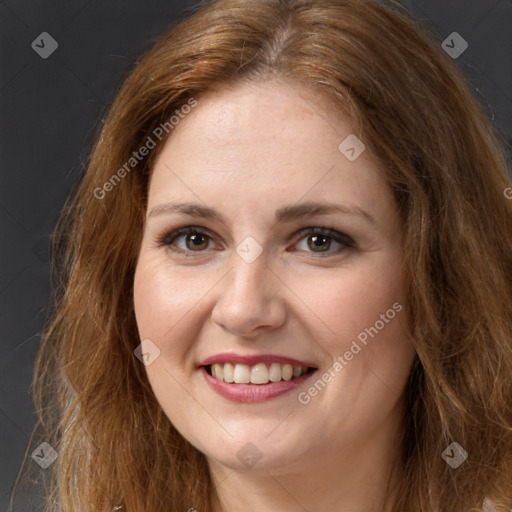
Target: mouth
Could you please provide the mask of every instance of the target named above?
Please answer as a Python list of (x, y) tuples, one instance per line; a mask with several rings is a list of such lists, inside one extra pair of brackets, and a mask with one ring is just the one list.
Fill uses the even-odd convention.
[(264, 385), (283, 381), (288, 382), (299, 378), (316, 370), (315, 368), (301, 365), (294, 365), (287, 363), (272, 362), (270, 363), (260, 362), (253, 365), (225, 362), (227, 363), (217, 363), (204, 366), (207, 373), (216, 380), (232, 384), (245, 384)]
[(230, 353), (224, 353), (212, 357), (202, 362), (198, 368), (201, 372), (209, 387), (217, 394), (230, 401), (247, 403), (264, 402), (287, 394), (303, 385), (318, 369), (310, 363), (272, 354), (265, 354), (246, 356)]

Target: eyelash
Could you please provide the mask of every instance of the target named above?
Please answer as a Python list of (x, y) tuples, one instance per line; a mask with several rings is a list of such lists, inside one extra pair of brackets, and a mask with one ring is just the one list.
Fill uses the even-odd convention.
[[(337, 231), (333, 228), (317, 227), (309, 227), (301, 230), (293, 236), (298, 239), (295, 245), (305, 237), (319, 235), (329, 238), (333, 241), (340, 244), (342, 247), (335, 251), (322, 251), (318, 252), (312, 251), (305, 251), (316, 255), (316, 257), (324, 258), (336, 255), (347, 249), (355, 248), (356, 244), (349, 236)], [(184, 235), (199, 234), (197, 235), (206, 236), (209, 240), (213, 241), (214, 237), (210, 235), (203, 228), (192, 226), (189, 226), (176, 229), (164, 235), (158, 239), (158, 245), (167, 247), (175, 253), (183, 254), (188, 257), (197, 253), (200, 255), (206, 250), (201, 250), (195, 251), (173, 248), (173, 244), (176, 239)]]

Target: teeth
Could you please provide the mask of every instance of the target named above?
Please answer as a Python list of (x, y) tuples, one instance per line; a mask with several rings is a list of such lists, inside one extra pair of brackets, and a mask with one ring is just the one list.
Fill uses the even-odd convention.
[[(225, 382), (232, 383), (234, 380), (234, 365), (230, 363), (226, 363), (225, 365), (224, 363), (222, 370), (221, 370), (223, 374), (223, 379)], [(218, 365), (221, 366), (223, 365)]]
[(268, 383), (269, 379), (269, 371), (264, 363), (259, 363), (251, 368), (250, 377), (250, 382), (254, 384), (264, 384)]
[(216, 378), (220, 380), (223, 380), (224, 374), (224, 366), (219, 364), (213, 364), (211, 368), (212, 372), (212, 375)]
[(282, 368), (282, 379), (285, 379), (283, 380), (288, 381), (292, 379), (293, 375), (293, 369), (292, 365), (288, 364), (284, 364)]
[(240, 384), (244, 383), (249, 383), (250, 381), (250, 376), (251, 378), (249, 366), (242, 364), (236, 364), (234, 370), (234, 382)]
[(253, 366), (242, 364), (234, 364), (230, 363), (218, 364), (211, 365), (211, 373), (214, 378), (230, 383), (245, 384), (249, 383), (256, 384), (266, 384), (270, 382), (288, 381), (293, 378), (297, 378), (307, 373), (309, 367), (301, 366), (293, 366), (289, 364), (272, 363), (268, 365), (265, 363), (259, 363)]
[(271, 363), (270, 366), (269, 373), (269, 377), (270, 381), (275, 382), (276, 382), (280, 381), (282, 376), (281, 365), (280, 363)]

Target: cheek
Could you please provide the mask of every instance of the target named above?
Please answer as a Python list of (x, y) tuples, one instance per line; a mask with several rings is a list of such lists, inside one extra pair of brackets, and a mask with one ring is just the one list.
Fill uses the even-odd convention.
[(143, 250), (139, 258), (134, 278), (134, 309), (140, 340), (149, 338), (159, 349), (162, 357), (156, 363), (146, 367), (149, 377), (154, 377), (155, 372), (165, 363), (168, 370), (172, 368), (173, 375), (180, 380), (189, 372), (193, 370), (194, 361), (192, 355), (196, 342), (201, 336), (201, 331), (207, 323), (207, 310), (204, 306), (206, 298), (219, 277), (214, 271), (200, 270), (196, 267), (180, 268), (169, 263), (164, 251)]
[[(390, 322), (386, 324), (386, 330), (399, 316), (401, 323), (404, 319), (405, 289), (400, 268), (391, 258), (376, 258), (370, 258), (364, 263), (343, 271), (336, 272), (327, 277), (323, 276), (320, 281), (314, 276), (302, 277), (295, 286), (296, 293), (308, 307), (323, 326), (326, 339), (333, 350), (342, 349), (344, 344), (340, 345), (340, 340), (350, 343), (359, 333), (379, 322), (378, 327), (381, 327), (381, 315), (389, 311)], [(393, 306), (397, 301), (402, 308)], [(397, 314), (396, 309), (403, 309)]]
[(140, 336), (142, 338), (150, 338), (156, 342), (161, 337), (160, 332), (164, 326), (168, 321), (167, 312), (174, 311), (167, 302), (172, 296), (166, 293), (167, 284), (159, 268), (156, 264), (152, 264), (151, 260), (142, 253), (137, 265), (134, 280), (134, 304), (135, 314)]
[(159, 349), (159, 356), (145, 368), (149, 381), (158, 400), (166, 412), (175, 407), (179, 409), (185, 406), (181, 391), (187, 369), (185, 362), (190, 349), (188, 337), (182, 335), (184, 331), (188, 331), (193, 339), (193, 326), (188, 321), (187, 315), (194, 301), (194, 293), (187, 293), (192, 287), (183, 287), (178, 273), (169, 266), (162, 255), (143, 250), (140, 255), (134, 277), (134, 309), (140, 340), (149, 339)]
[(162, 342), (168, 338), (174, 326), (182, 322), (195, 304), (199, 302), (208, 288), (208, 279), (193, 273), (186, 274), (172, 266), (166, 261), (164, 254), (152, 254), (148, 251), (142, 251), (137, 265), (134, 280), (134, 306), (137, 323), (141, 336), (158, 338)]
[(337, 280), (333, 278), (318, 296), (317, 311), (331, 331), (319, 340), (332, 361), (331, 366), (320, 378), (325, 377), (329, 382), (324, 390), (318, 393), (310, 388), (306, 391), (317, 401), (315, 405), (318, 414), (333, 407), (350, 412), (339, 417), (329, 416), (323, 427), (334, 436), (342, 423), (346, 426), (347, 438), (358, 439), (366, 427), (370, 430), (391, 412), (405, 388), (415, 353), (406, 322), (406, 296), (399, 269), (396, 265), (376, 263), (345, 274)]
[(333, 361), (337, 360), (341, 356), (345, 377), (337, 381), (343, 381), (343, 387), (354, 385), (360, 389), (368, 379), (376, 378), (382, 380), (389, 389), (400, 391), (409, 373), (415, 353), (406, 322), (406, 293), (398, 258), (391, 253), (388, 258), (370, 259), (363, 265), (335, 275), (321, 286), (316, 286), (312, 279), (302, 280), (301, 297), (307, 297), (307, 305), (314, 311), (325, 327), (320, 342)]
[(169, 270), (167, 266), (148, 253), (141, 253), (137, 266), (134, 278), (134, 309), (140, 340), (149, 339), (159, 348), (161, 357), (152, 364), (146, 367), (148, 375), (152, 381), (163, 365), (164, 360), (175, 371), (180, 367), (187, 350), (186, 341), (180, 342), (181, 338), (175, 336), (176, 327), (186, 316), (188, 301), (184, 294), (186, 290), (181, 287), (179, 282)]

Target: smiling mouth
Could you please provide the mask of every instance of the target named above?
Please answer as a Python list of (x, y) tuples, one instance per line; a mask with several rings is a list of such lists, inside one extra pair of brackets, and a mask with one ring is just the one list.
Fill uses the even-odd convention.
[(273, 382), (288, 381), (293, 380), (316, 370), (315, 368), (288, 364), (283, 364), (274, 362), (269, 364), (265, 363), (260, 363), (253, 365), (249, 365), (237, 363), (218, 363), (205, 366), (207, 373), (214, 378), (223, 382), (238, 384), (254, 384), (263, 385)]

